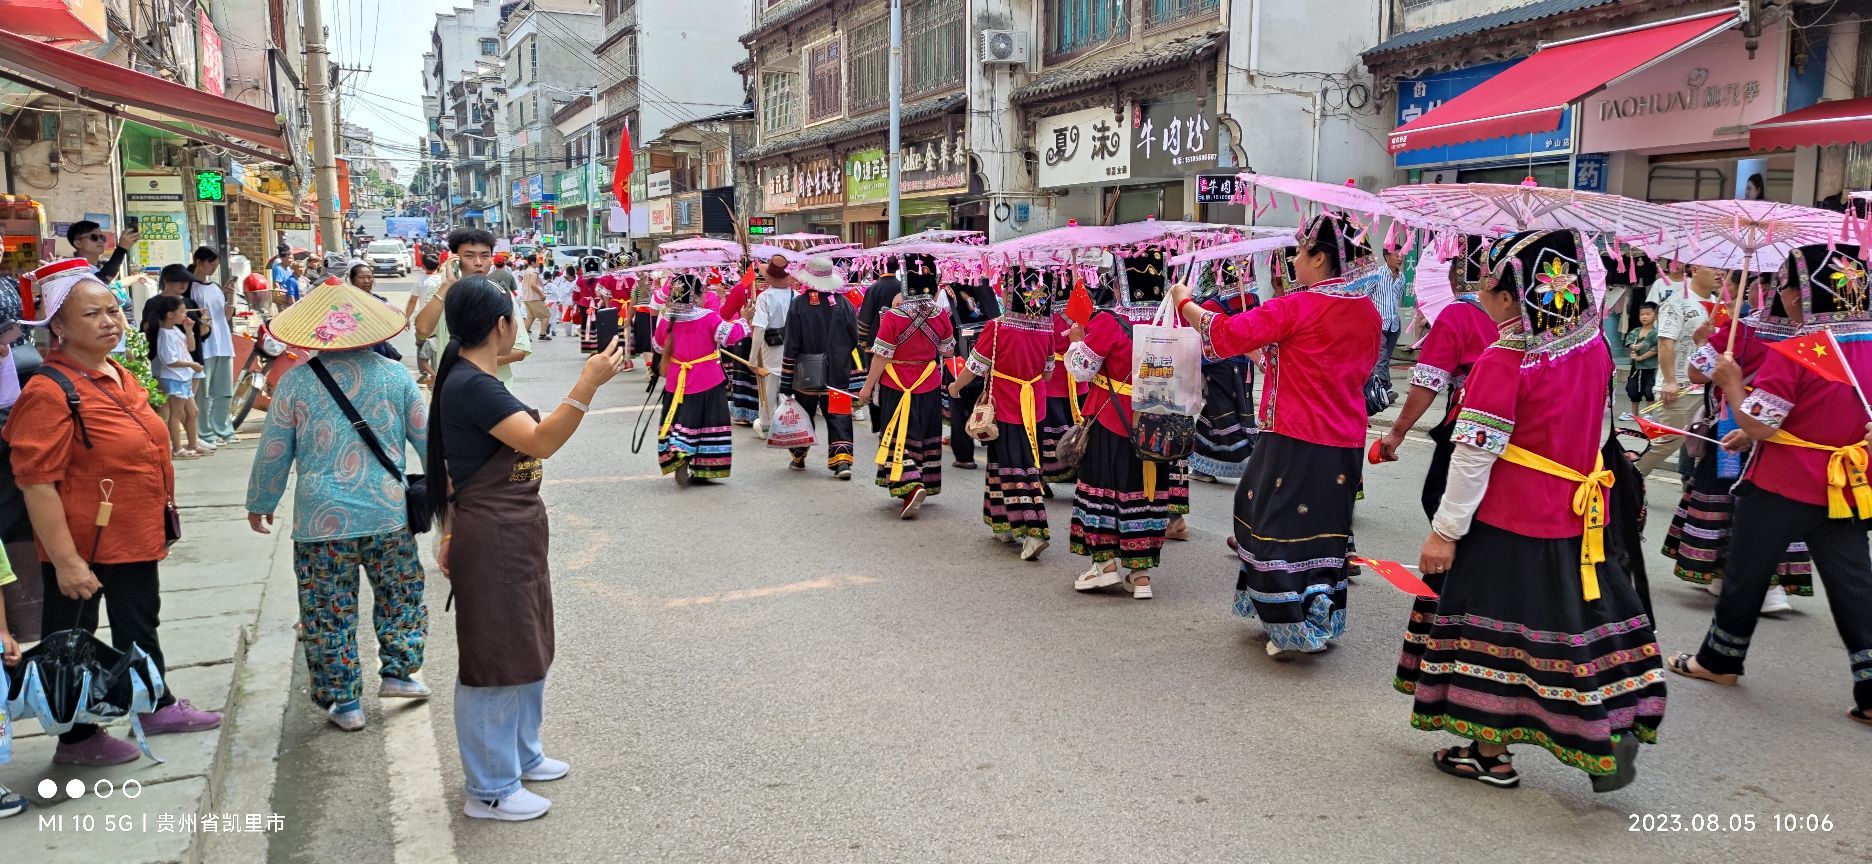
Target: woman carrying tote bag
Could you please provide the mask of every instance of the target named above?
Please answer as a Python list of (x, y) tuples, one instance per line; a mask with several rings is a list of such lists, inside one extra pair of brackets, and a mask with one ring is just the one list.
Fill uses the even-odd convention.
[(1000, 543), (1021, 543), (1020, 559), (1034, 561), (1048, 545), (1050, 536), (1043, 492), (1039, 423), (1045, 379), (1052, 367), (1053, 328), (1048, 294), (1039, 271), (1017, 270), (1005, 276), (1008, 286), (1003, 293), (1006, 314), (984, 324), (962, 371), (948, 389), (957, 406), (965, 388), (978, 378), (988, 379), (987, 391), (996, 425), (992, 439), (974, 436), (985, 442), (988, 453), (987, 476), (983, 499), (983, 517)]

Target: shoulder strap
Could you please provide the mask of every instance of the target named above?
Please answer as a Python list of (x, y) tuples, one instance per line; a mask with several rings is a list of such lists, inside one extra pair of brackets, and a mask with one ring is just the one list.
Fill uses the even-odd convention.
[(401, 481), (405, 478), (388, 455), (372, 430), (332, 377), (329, 371), (317, 356), (307, 363), (332, 397), (351, 425), (379, 462), (391, 475)]
[(87, 450), (93, 447), (80, 411), (80, 398), (72, 381), (65, 374), (48, 364), (39, 366), (32, 374), (50, 378), (63, 390), (68, 411), (82, 442)]

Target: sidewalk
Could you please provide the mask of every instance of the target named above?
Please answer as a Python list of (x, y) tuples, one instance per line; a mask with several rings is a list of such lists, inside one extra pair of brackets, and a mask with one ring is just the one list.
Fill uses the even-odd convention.
[[(15, 722), (12, 761), (0, 767), (0, 782), (31, 799), (34, 807), (25, 814), (0, 822), (0, 846), (17, 851), (14, 857), (35, 862), (192, 862), (202, 860), (209, 830), (218, 848), (252, 838), (258, 853), (239, 856), (246, 861), (264, 858), (265, 833), (247, 833), (255, 815), (265, 825), (280, 718), (290, 676), (296, 611), (290, 554), (291, 495), (286, 496), (271, 536), (250, 531), (244, 507), (248, 471), (258, 437), (247, 437), (211, 457), (176, 464), (177, 491), (184, 536), (161, 566), (163, 597), (161, 632), (172, 690), (200, 708), (227, 712), (223, 727), (211, 732), (149, 737), (150, 748), (164, 763), (144, 760), (110, 768), (77, 768), (50, 764), (56, 741), (43, 734), (36, 719)], [(76, 801), (64, 793), (73, 778), (88, 785)], [(42, 780), (53, 779), (59, 788), (51, 798), (39, 794)], [(140, 795), (129, 800), (122, 790), (128, 780), (142, 784)], [(113, 725), (112, 734), (130, 738), (127, 722)], [(215, 829), (204, 828), (203, 814), (215, 814)], [(191, 832), (181, 827), (185, 817), (196, 824)]]

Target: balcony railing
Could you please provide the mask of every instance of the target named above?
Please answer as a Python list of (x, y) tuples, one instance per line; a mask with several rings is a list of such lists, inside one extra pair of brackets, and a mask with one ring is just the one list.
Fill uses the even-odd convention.
[(636, 10), (636, 0), (626, 0), (616, 16), (606, 21), (605, 26), (604, 38), (607, 40), (623, 30), (636, 25), (637, 21)]
[(1096, 47), (1129, 37), (1131, 7), (1126, 0), (1049, 0), (1044, 8), (1046, 40), (1044, 53), (1049, 62), (1064, 60)]
[(1143, 12), (1145, 29), (1151, 30), (1180, 25), (1205, 16), (1218, 17), (1221, 0), (1142, 0), (1144, 7)]

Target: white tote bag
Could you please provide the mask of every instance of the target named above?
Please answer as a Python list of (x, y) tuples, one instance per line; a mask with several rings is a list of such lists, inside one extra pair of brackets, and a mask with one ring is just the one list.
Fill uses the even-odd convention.
[(1150, 324), (1133, 327), (1132, 376), (1132, 410), (1139, 415), (1151, 413), (1181, 415), (1194, 418), (1200, 414), (1204, 403), (1204, 380), (1202, 370), (1202, 342), (1198, 331), (1181, 320), (1170, 297), (1166, 296)]
[(773, 448), (799, 448), (812, 446), (815, 439), (814, 425), (792, 396), (782, 396), (775, 412), (766, 446)]

